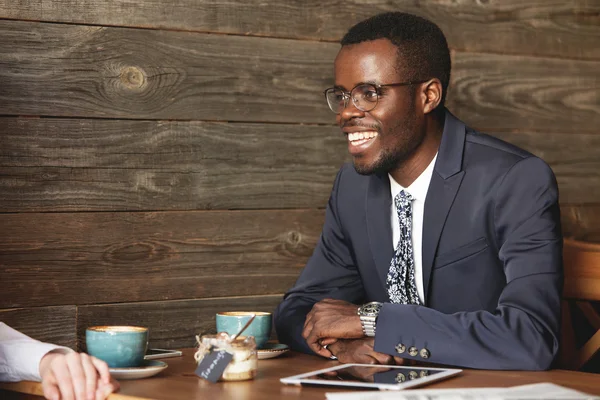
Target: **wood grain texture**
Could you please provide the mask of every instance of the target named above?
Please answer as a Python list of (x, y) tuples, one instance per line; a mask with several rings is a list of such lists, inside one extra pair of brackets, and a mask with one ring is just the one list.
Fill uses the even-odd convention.
[(0, 308), (44, 305), (85, 304), (273, 294), (281, 294), (292, 286), (316, 244), (324, 219), (324, 210), (204, 212), (104, 213), (0, 214), (0, 280), (2, 284)]
[(32, 23), (0, 20), (0, 57), (3, 67), (0, 71), (0, 114), (100, 117), (98, 118), (213, 120), (290, 122), (303, 121), (332, 123), (335, 117), (328, 109), (322, 95), (323, 89), (331, 85), (332, 62), (338, 49), (337, 44), (263, 38), (149, 30)]
[(85, 350), (85, 329), (90, 326), (97, 325), (133, 325), (149, 327), (149, 346), (161, 348), (173, 348), (192, 347), (196, 344), (195, 336), (210, 333), (216, 333), (215, 313), (222, 311), (261, 311), (272, 312), (282, 299), (282, 295), (271, 295), (270, 296), (236, 297), (209, 299), (201, 299), (174, 301), (110, 304), (78, 307), (77, 330), (80, 350)]
[[(25, 334), (35, 339), (76, 349), (76, 306), (70, 305), (57, 307), (43, 307), (8, 309), (0, 309), (0, 321)], [(26, 296), (30, 292), (32, 286), (37, 284), (36, 279), (31, 279), (27, 282), (23, 282), (17, 283), (22, 296)], [(0, 279), (2, 283), (2, 292), (0, 295), (3, 300), (2, 303), (6, 303), (5, 299), (9, 294), (4, 288), (11, 283), (3, 281), (5, 279)], [(0, 269), (5, 269), (1, 265)]]
[[(72, 304), (88, 304), (127, 301), (142, 301), (282, 293), (292, 286), (313, 249), (321, 230), (324, 212), (320, 210), (291, 211), (183, 212), (139, 213), (7, 214), (0, 215), (0, 278), (3, 288), (0, 298), (0, 307)], [(562, 215), (565, 235), (581, 238), (600, 238), (600, 205), (588, 206), (563, 206)]]
[(600, 62), (560, 60), (519, 56), (513, 56), (471, 53), (455, 53), (453, 59), (453, 68), (448, 97), (449, 108), (455, 112), (468, 124), (477, 129), (492, 131), (513, 131), (549, 133), (598, 133), (597, 127), (600, 123)]
[(228, 164), (235, 166), (246, 175), (251, 176), (254, 168), (252, 164), (268, 169), (284, 169), (306, 164), (302, 169), (314, 168), (313, 173), (337, 163), (341, 164), (346, 160), (347, 146), (346, 139), (338, 127), (282, 124), (203, 122), (193, 121), (147, 121), (44, 118), (22, 118), (2, 117), (0, 121), (0, 167), (55, 167), (159, 169), (169, 172), (186, 172), (203, 171), (208, 174), (212, 168), (230, 168)]
[[(290, 40), (134, 29), (108, 28), (9, 21), (0, 21), (0, 52), (4, 65), (0, 72), (0, 113), (7, 115), (35, 115), (112, 118), (242, 121), (334, 124), (334, 115), (326, 108), (321, 91), (333, 82), (333, 61), (338, 49), (338, 44)], [(600, 119), (600, 81), (596, 72), (600, 69), (600, 62), (456, 52), (453, 56), (454, 72), (448, 98), (451, 110), (472, 125), (482, 130), (595, 133)]]
[(5, 18), (104, 25), (130, 26), (249, 35), (338, 41), (353, 24), (380, 12), (395, 11), (409, 12), (431, 19), (443, 29), (452, 48), (473, 51), (545, 55), (551, 56), (600, 59), (600, 48), (596, 45), (600, 39), (600, 3), (586, 0), (505, 0), (501, 1), (473, 0), (454, 1), (440, 0), (415, 1), (411, 0), (398, 0), (393, 2), (348, 0), (342, 3), (307, 0), (266, 1), (180, 0), (173, 2), (154, 0), (115, 0), (108, 2), (96, 0), (34, 0), (0, 3), (0, 17)]
[(136, 121), (0, 118), (0, 207), (1, 211), (170, 210), (203, 209), (245, 209), (325, 207), (335, 175), (347, 157), (346, 142), (338, 128), (331, 126), (310, 126), (267, 124), (182, 122), (172, 121)]
[[(565, 239), (563, 250), (564, 263), (565, 267), (564, 275), (565, 281), (563, 293), (563, 298), (590, 301), (600, 301), (600, 243), (591, 243), (578, 241), (570, 239)], [(583, 314), (589, 319), (585, 311)], [(600, 327), (594, 327), (596, 331)]]
[(561, 207), (561, 215), (563, 232), (565, 236), (579, 240), (596, 243), (600, 243), (600, 204), (596, 203), (595, 204), (577, 205), (565, 205)]
[[(322, 208), (326, 204), (334, 177), (340, 165), (348, 158), (345, 141), (337, 127), (269, 124), (107, 120), (0, 118), (0, 127), (0, 210), (7, 212), (169, 210), (208, 209)], [(530, 151), (548, 162), (557, 176), (563, 203), (596, 203), (600, 197), (600, 134), (493, 133), (498, 137)]]
[[(319, 386), (298, 386), (281, 384), (281, 378), (339, 365), (340, 364), (321, 357), (291, 351), (276, 359), (262, 360), (258, 362), (258, 376), (252, 381), (213, 384), (199, 379), (193, 373), (196, 366), (193, 356), (195, 349), (183, 349), (183, 356), (165, 360), (170, 366), (158, 375), (150, 379), (126, 380), (121, 381), (121, 388), (117, 395), (111, 395), (107, 400), (126, 400), (125, 396), (130, 396), (134, 399), (147, 398), (166, 400), (197, 399), (232, 400), (323, 400), (328, 392), (349, 392), (347, 387)], [(539, 371), (507, 371), (466, 369), (455, 377), (431, 383), (427, 389), (450, 389), (511, 387), (545, 382), (549, 382), (589, 394), (591, 398), (600, 395), (597, 374), (561, 370)], [(29, 393), (40, 393), (41, 383), (0, 384), (0, 388)], [(365, 398), (374, 397), (377, 393), (364, 391)], [(386, 398), (392, 393), (385, 393)]]

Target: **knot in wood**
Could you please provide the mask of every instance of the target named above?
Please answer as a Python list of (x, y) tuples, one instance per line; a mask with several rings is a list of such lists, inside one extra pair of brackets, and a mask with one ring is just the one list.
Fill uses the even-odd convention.
[(146, 77), (143, 71), (136, 67), (130, 66), (121, 69), (120, 76), (121, 81), (124, 86), (131, 89), (137, 89), (141, 88), (145, 85), (146, 81)]
[(300, 233), (296, 231), (289, 231), (287, 235), (287, 242), (292, 245), (295, 246), (296, 246), (301, 243), (302, 238)]

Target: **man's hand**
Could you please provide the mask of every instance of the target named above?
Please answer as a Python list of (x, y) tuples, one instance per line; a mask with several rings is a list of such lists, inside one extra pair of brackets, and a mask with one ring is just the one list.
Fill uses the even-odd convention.
[(374, 338), (370, 337), (351, 340), (340, 340), (328, 346), (332, 353), (337, 357), (340, 362), (345, 363), (376, 364), (392, 365), (398, 362), (402, 363), (403, 359), (399, 358), (396, 359), (392, 356), (374, 351)]
[(50, 352), (41, 359), (39, 367), (44, 395), (47, 399), (56, 400), (103, 400), (111, 393), (119, 389), (119, 383), (111, 378), (107, 363), (84, 353), (71, 353), (65, 354), (54, 352)]
[(324, 357), (331, 357), (331, 352), (322, 346), (334, 343), (338, 339), (348, 339), (363, 338), (362, 326), (357, 312), (358, 306), (351, 303), (339, 300), (325, 299), (314, 305), (312, 309), (308, 314), (305, 321), (303, 333), (302, 334), (310, 348), (316, 353)]

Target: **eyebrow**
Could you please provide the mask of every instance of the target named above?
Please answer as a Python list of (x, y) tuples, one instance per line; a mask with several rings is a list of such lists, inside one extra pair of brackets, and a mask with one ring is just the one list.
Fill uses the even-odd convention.
[(366, 81), (359, 83), (362, 84), (370, 84), (376, 86), (380, 84), (378, 83), (377, 82), (373, 80), (368, 80), (370, 81)]
[[(354, 85), (353, 88), (364, 84), (370, 84), (376, 86), (377, 86), (380, 84), (375, 81), (371, 80), (367, 81), (362, 81)], [(344, 86), (340, 85), (334, 85), (333, 87), (344, 91), (348, 91)]]

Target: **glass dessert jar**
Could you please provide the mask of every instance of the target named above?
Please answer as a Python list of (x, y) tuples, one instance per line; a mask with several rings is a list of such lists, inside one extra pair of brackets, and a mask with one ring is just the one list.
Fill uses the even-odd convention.
[(212, 351), (217, 351), (224, 350), (233, 355), (233, 359), (226, 368), (223, 373), (220, 380), (225, 381), (239, 381), (252, 379), (256, 376), (258, 359), (257, 357), (256, 344), (253, 336), (241, 336), (232, 341), (226, 333), (223, 332), (216, 335), (204, 335), (198, 339), (199, 345), (198, 349), (195, 355), (196, 362), (200, 363), (206, 354)]

